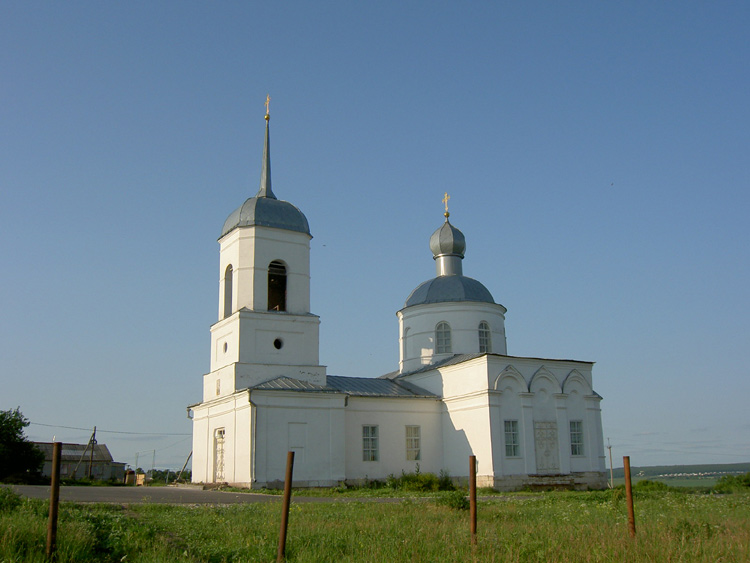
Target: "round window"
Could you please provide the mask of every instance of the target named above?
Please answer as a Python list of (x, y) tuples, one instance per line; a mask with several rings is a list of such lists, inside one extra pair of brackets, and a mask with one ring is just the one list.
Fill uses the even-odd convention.
[(273, 343), (274, 347), (278, 350), (280, 350), (283, 346), (283, 340), (279, 338), (276, 338)]

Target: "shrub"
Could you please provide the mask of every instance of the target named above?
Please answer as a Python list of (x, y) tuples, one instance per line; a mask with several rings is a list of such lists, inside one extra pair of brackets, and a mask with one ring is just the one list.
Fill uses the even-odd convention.
[(439, 505), (447, 506), (450, 508), (457, 510), (468, 510), (470, 507), (470, 502), (463, 491), (457, 490), (454, 490), (445, 492), (435, 499), (435, 503)]
[(415, 472), (411, 473), (402, 472), (401, 477), (396, 477), (390, 474), (387, 479), (386, 483), (390, 488), (405, 491), (427, 492), (444, 491), (449, 491), (454, 489), (451, 479), (443, 470), (439, 477), (433, 473), (420, 473), (418, 464)]
[(750, 487), (750, 472), (740, 475), (725, 475), (720, 478), (715, 487), (716, 492), (727, 493), (746, 490)]
[(645, 479), (636, 482), (633, 486), (633, 491), (668, 491), (673, 489), (670, 487), (666, 484), (662, 482)]
[(11, 512), (17, 508), (21, 503), (21, 496), (17, 494), (10, 489), (4, 487), (0, 487), (0, 513), (5, 512)]

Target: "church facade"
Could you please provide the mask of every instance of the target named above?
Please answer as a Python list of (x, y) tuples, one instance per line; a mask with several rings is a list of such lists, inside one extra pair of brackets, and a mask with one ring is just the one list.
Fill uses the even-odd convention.
[(505, 310), (482, 283), (463, 275), (462, 266), (466, 245), (463, 233), (450, 223), (446, 205), (445, 220), (428, 241), (436, 264), (436, 276), (415, 288), (398, 312), (400, 355), (398, 370), (374, 379), (328, 375), (319, 360), (319, 317), (310, 312), (310, 229), (305, 215), (291, 203), (277, 199), (271, 188), (269, 134), (269, 117), (267, 113), (260, 189), (229, 216), (220, 232), (219, 320), (211, 328), (210, 372), (203, 376), (203, 400), (187, 408), (193, 422), (193, 482), (224, 483), (253, 488), (280, 486), (285, 475), (286, 451), (295, 451), (294, 486), (332, 486), (415, 471), (445, 473), (458, 480), (467, 479), (469, 455), (477, 455), (477, 484), (507, 490), (530, 486), (563, 486), (575, 488), (601, 488), (606, 485), (600, 397), (592, 388), (592, 362), (508, 356), (505, 333)]

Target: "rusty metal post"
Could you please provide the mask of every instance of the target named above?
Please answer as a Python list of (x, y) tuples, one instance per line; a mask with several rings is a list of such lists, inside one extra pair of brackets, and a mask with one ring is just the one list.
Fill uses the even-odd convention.
[(630, 460), (629, 456), (624, 456), (623, 459), (626, 494), (626, 498), (628, 510), (628, 524), (630, 536), (634, 538), (636, 534), (634, 510), (631, 481)]
[(46, 555), (48, 560), (54, 560), (56, 544), (60, 481), (60, 467), (62, 444), (61, 442), (53, 442), (53, 448), (52, 465), (50, 495), (50, 502), (47, 534)]
[(287, 460), (283, 501), (281, 526), (277, 554), (277, 563), (285, 562), (285, 548), (287, 533), (289, 512), (292, 486), (292, 482), (294, 458), (294, 451), (289, 451), (287, 455)]
[(476, 546), (477, 540), (476, 534), (477, 528), (477, 514), (476, 491), (476, 456), (472, 454), (469, 458), (469, 489), (470, 511), (470, 522), (471, 544)]

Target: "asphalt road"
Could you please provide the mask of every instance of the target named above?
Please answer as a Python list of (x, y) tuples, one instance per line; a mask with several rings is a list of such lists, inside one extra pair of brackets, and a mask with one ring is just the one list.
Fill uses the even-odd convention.
[[(226, 492), (193, 488), (171, 487), (133, 487), (65, 486), (60, 488), (60, 501), (87, 503), (109, 503), (124, 504), (147, 503), (170, 504), (233, 504), (267, 502), (281, 502), (281, 495), (272, 495), (249, 493)], [(402, 499), (368, 498), (358, 498), (304, 497), (294, 496), (292, 501), (296, 503), (311, 502), (325, 503), (330, 502), (400, 502)], [(23, 496), (38, 499), (50, 499), (50, 486), (12, 485), (2, 485)]]

